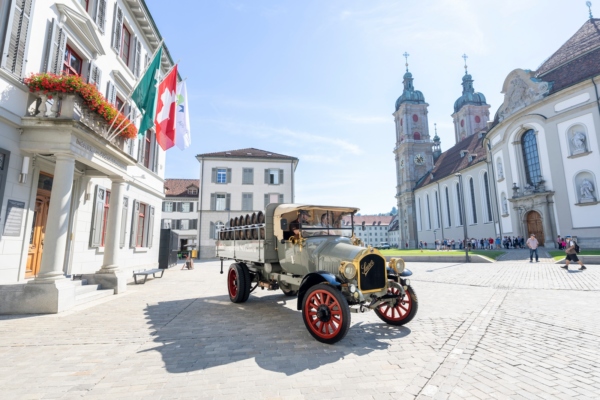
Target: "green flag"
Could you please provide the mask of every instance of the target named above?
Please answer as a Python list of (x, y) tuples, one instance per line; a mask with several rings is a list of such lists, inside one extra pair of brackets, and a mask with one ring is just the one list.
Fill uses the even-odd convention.
[(162, 53), (162, 46), (161, 46), (141, 79), (140, 80), (132, 94), (131, 98), (141, 112), (142, 114), (142, 118), (139, 129), (139, 134), (144, 135), (146, 131), (154, 126), (154, 122), (157, 91), (157, 76), (156, 72), (160, 69)]

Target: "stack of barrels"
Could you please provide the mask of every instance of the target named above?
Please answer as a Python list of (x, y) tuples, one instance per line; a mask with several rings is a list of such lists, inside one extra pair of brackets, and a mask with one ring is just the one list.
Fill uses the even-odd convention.
[(225, 228), (221, 231), (219, 236), (221, 240), (257, 240), (258, 238), (263, 239), (265, 238), (265, 230), (264, 225), (265, 217), (262, 211), (251, 214), (241, 215), (241, 216), (229, 219), (229, 227)]

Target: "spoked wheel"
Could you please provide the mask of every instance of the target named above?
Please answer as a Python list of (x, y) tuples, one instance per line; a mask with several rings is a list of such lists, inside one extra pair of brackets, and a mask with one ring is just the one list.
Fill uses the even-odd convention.
[(230, 299), (233, 303), (242, 303), (249, 299), (251, 280), (248, 268), (244, 264), (238, 263), (233, 263), (229, 269), (227, 279), (228, 290)]
[[(412, 286), (407, 286), (407, 295), (402, 300), (397, 299), (393, 305), (385, 303), (378, 307), (375, 312), (379, 318), (388, 324), (399, 326), (403, 325), (411, 321), (414, 317), (418, 309), (418, 300), (416, 295)], [(388, 290), (388, 294), (400, 295), (400, 290), (390, 286)]]
[(302, 311), (304, 323), (311, 335), (317, 340), (323, 343), (332, 344), (337, 342), (343, 338), (347, 333), (350, 325), (350, 311), (347, 301), (337, 289), (326, 284), (319, 284), (310, 288), (306, 294)]

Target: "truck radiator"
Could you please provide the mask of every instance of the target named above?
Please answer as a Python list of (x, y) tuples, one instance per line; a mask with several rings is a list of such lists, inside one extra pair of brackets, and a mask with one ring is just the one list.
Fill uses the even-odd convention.
[(384, 258), (375, 254), (369, 254), (361, 259), (359, 267), (359, 272), (358, 277), (359, 283), (359, 287), (362, 292), (367, 292), (378, 291), (382, 289), (386, 286), (386, 267)]

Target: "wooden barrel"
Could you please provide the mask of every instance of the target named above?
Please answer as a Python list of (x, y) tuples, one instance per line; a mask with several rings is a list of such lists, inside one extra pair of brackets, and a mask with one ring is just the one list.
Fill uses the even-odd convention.
[(259, 233), (258, 232), (258, 228), (256, 227), (252, 227), (251, 232), (250, 230), (251, 237), (253, 240), (257, 240), (258, 238)]
[(264, 240), (265, 238), (265, 231), (264, 227), (260, 227), (262, 228), (259, 228), (260, 232), (260, 239)]
[(251, 224), (253, 225), (257, 223), (256, 221), (257, 219), (257, 214), (255, 213), (254, 212), (251, 216)]
[(257, 214), (257, 218), (256, 223), (261, 224), (265, 222), (265, 217), (262, 211), (259, 211)]
[(235, 227), (238, 226), (238, 217), (233, 218), (235, 219), (231, 219), (233, 220), (233, 225), (232, 223), (231, 227)]
[(251, 215), (247, 214), (246, 214), (244, 222), (244, 225), (251, 225)]
[(240, 230), (240, 240), (245, 240), (247, 239), (246, 235), (246, 231), (247, 230), (244, 229)]
[(231, 229), (226, 232), (227, 234), (227, 239), (229, 240), (233, 240), (234, 236), (233, 231)]
[(245, 217), (246, 216), (242, 215), (238, 218), (238, 224), (235, 226), (242, 226), (244, 225)]

